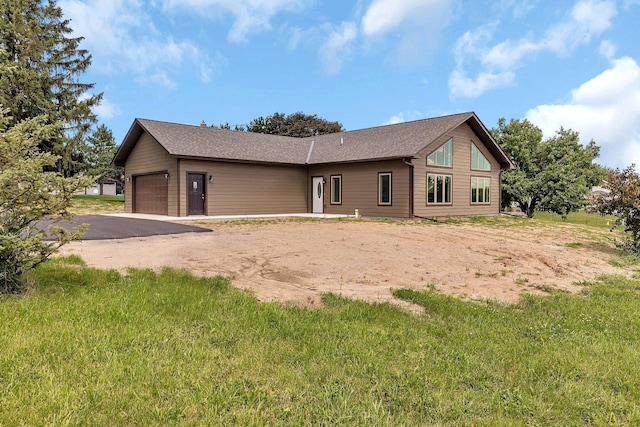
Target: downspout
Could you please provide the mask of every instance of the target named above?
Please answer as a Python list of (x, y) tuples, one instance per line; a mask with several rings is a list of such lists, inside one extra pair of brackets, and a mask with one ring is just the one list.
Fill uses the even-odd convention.
[(404, 164), (409, 166), (409, 216), (414, 218), (414, 166), (411, 162), (404, 159)]
[(181, 212), (180, 207), (181, 206), (180, 201), (181, 192), (180, 189), (181, 189), (180, 180), (181, 173), (180, 172), (180, 158), (177, 158), (177, 177), (176, 181), (177, 189), (177, 216), (179, 217), (181, 216)]
[(502, 210), (502, 175), (504, 171), (505, 170), (501, 168), (499, 174), (499, 182), (498, 180), (499, 185), (498, 190), (498, 214), (501, 214)]

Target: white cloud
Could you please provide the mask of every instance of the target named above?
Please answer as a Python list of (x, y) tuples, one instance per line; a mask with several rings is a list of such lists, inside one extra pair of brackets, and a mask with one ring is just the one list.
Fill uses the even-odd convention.
[(326, 73), (334, 75), (340, 72), (344, 58), (348, 54), (350, 43), (356, 38), (357, 34), (356, 24), (352, 22), (343, 22), (339, 27), (332, 29), (326, 42), (320, 48), (319, 53)]
[(442, 9), (448, 9), (451, 3), (451, 0), (374, 0), (366, 11), (362, 21), (362, 27), (364, 35), (369, 36), (373, 36), (380, 35), (397, 28), (402, 25), (419, 23), (426, 24), (431, 23), (423, 19)]
[(418, 111), (408, 111), (406, 112), (401, 112), (397, 114), (392, 116), (386, 121), (381, 124), (386, 125), (401, 123), (408, 121), (420, 120), (424, 116)]
[(600, 55), (607, 59), (612, 60), (615, 56), (617, 52), (618, 48), (615, 44), (608, 40), (604, 40), (600, 43), (599, 50)]
[(607, 0), (586, 0), (576, 3), (571, 12), (570, 18), (567, 22), (556, 24), (549, 29), (541, 43), (541, 48), (547, 49), (559, 55), (566, 55), (575, 49), (579, 45), (588, 43), (593, 36), (600, 34), (606, 30), (611, 26), (611, 20), (617, 14), (615, 2)]
[(93, 108), (94, 113), (98, 116), (100, 120), (108, 120), (120, 115), (121, 115), (121, 111), (119, 106), (113, 103), (103, 96), (100, 105)]
[(496, 13), (502, 13), (508, 9), (515, 18), (520, 18), (527, 15), (531, 10), (535, 7), (539, 0), (502, 0), (498, 1), (493, 1), (491, 6), (493, 11)]
[[(214, 69), (216, 64), (211, 62), (196, 45), (187, 40), (176, 41), (172, 37), (162, 35), (145, 10), (150, 6), (139, 0), (112, 0), (107, 2), (99, 0), (61, 0), (58, 4), (63, 9), (65, 16), (71, 19), (71, 25), (75, 35), (84, 37), (84, 46), (90, 50), (93, 56), (93, 64), (97, 69), (107, 72), (118, 70), (132, 71), (144, 80), (144, 76), (153, 69), (151, 79), (170, 87), (173, 85), (166, 69), (187, 64), (195, 64), (197, 69), (205, 68)], [(201, 74), (202, 77), (210, 79), (210, 75)], [(157, 77), (164, 74), (163, 78)]]
[(511, 69), (518, 65), (523, 58), (529, 55), (536, 53), (539, 49), (539, 45), (528, 40), (520, 40), (516, 42), (508, 40), (493, 47), (482, 56), (481, 61), (483, 65), (499, 69)]
[(515, 74), (511, 72), (490, 73), (486, 72), (479, 73), (475, 79), (467, 77), (463, 71), (459, 70), (455, 70), (450, 76), (448, 84), (452, 96), (460, 96), (468, 98), (475, 98), (487, 91), (493, 89), (506, 86), (512, 83), (515, 78)]
[[(576, 3), (569, 13), (566, 21), (551, 25), (538, 40), (530, 36), (515, 40), (505, 40), (492, 46), (488, 46), (495, 29), (500, 26), (496, 23), (482, 26), (473, 31), (468, 31), (459, 38), (454, 47), (453, 51), (456, 58), (456, 67), (449, 80), (450, 94), (468, 97), (478, 97), (488, 90), (511, 84), (515, 78), (515, 71), (525, 61), (542, 52), (550, 52), (560, 56), (568, 55), (581, 45), (589, 43), (595, 36), (599, 35), (611, 27), (611, 21), (617, 12), (615, 4), (612, 0), (583, 0)], [(473, 90), (465, 90), (459, 86), (463, 81), (460, 76), (465, 76), (469, 62), (478, 63), (480, 70), (476, 78), (468, 80), (476, 83)]]
[(633, 162), (640, 167), (640, 65), (632, 58), (625, 57), (612, 61), (612, 67), (572, 91), (570, 101), (565, 104), (541, 105), (527, 112), (526, 118), (541, 128), (546, 136), (551, 136), (562, 126), (580, 132), (581, 140), (584, 144), (592, 139), (601, 147), (599, 163), (613, 167), (624, 167)]
[(406, 65), (421, 63), (425, 60), (428, 52), (436, 47), (441, 32), (448, 24), (451, 17), (454, 0), (374, 0), (365, 11), (361, 23), (362, 34), (366, 38), (377, 42), (385, 35), (391, 32), (399, 39), (394, 52), (397, 60)]
[(228, 40), (235, 43), (246, 43), (249, 35), (271, 30), (271, 19), (280, 12), (293, 12), (303, 9), (308, 0), (270, 0), (266, 1), (256, 0), (168, 0), (164, 2), (166, 9), (193, 12), (200, 14), (205, 14), (215, 17), (221, 15), (221, 11), (233, 15), (234, 21), (228, 34)]

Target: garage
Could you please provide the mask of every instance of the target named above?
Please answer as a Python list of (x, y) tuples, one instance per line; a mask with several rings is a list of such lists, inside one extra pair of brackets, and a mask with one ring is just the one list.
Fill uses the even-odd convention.
[(165, 172), (162, 173), (143, 175), (133, 177), (134, 183), (134, 212), (140, 213), (164, 215), (168, 215), (168, 180), (165, 176)]

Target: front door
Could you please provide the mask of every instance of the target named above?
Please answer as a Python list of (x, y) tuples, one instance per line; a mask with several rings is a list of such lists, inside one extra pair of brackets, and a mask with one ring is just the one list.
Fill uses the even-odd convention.
[(324, 197), (324, 177), (313, 177), (312, 182), (313, 204), (313, 213), (323, 213)]
[(204, 176), (203, 174), (195, 174), (189, 173), (187, 177), (188, 193), (188, 215), (204, 215), (205, 213), (204, 205), (205, 201)]

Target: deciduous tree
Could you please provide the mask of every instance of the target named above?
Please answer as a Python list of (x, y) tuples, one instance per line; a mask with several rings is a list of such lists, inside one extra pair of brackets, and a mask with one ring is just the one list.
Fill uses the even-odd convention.
[(265, 117), (259, 117), (251, 121), (246, 130), (250, 132), (262, 133), (285, 136), (296, 137), (309, 137), (326, 134), (340, 132), (344, 130), (342, 124), (338, 122), (332, 122), (314, 115), (307, 115), (301, 112), (298, 112), (288, 115), (276, 112), (273, 115)]
[(640, 252), (640, 176), (636, 171), (634, 164), (622, 170), (618, 169), (608, 171), (606, 181), (602, 184), (606, 192), (595, 196), (591, 199), (591, 204), (588, 210), (604, 215), (612, 215), (616, 216), (616, 225), (623, 225), (626, 233), (628, 233), (629, 239), (622, 242), (619, 246), (626, 250), (637, 253)]
[(590, 188), (594, 185), (600, 183), (603, 177), (602, 168), (592, 162), (598, 157), (599, 147), (592, 140), (585, 146), (580, 145), (578, 132), (561, 128), (554, 137), (543, 140), (542, 131), (526, 119), (522, 121), (513, 119), (507, 123), (505, 119), (499, 119), (498, 128), (490, 130), (495, 139), (515, 165), (514, 169), (502, 173), (503, 203), (515, 202), (528, 217), (532, 217), (537, 208), (557, 213), (566, 218), (567, 214), (587, 205)]

